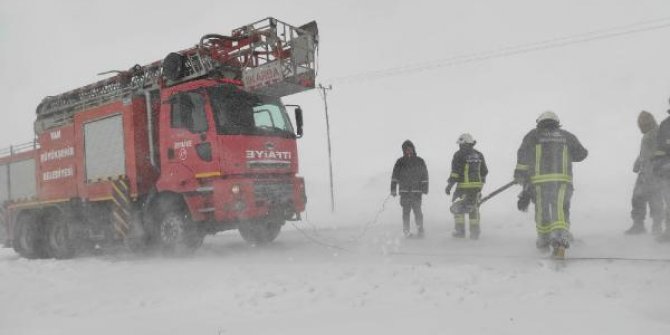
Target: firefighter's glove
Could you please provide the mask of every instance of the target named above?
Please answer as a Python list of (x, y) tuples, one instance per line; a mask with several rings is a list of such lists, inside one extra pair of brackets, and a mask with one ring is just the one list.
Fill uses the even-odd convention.
[(525, 189), (519, 194), (517, 204), (518, 211), (519, 210), (525, 213), (528, 209), (529, 205), (531, 201), (531, 195), (529, 191)]
[(639, 159), (638, 158), (635, 162), (633, 169), (634, 174), (635, 173), (639, 173), (641, 170), (641, 163)]
[(450, 183), (446, 186), (445, 191), (445, 193), (448, 195), (452, 194), (451, 193), (451, 191), (454, 185), (454, 183)]

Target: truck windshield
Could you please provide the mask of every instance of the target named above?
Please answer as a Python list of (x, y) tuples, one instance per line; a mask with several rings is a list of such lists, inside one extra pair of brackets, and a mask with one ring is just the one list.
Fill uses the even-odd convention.
[(216, 86), (208, 89), (218, 134), (229, 135), (250, 135), (296, 137), (284, 107), (280, 100), (276, 98), (251, 94), (231, 85)]

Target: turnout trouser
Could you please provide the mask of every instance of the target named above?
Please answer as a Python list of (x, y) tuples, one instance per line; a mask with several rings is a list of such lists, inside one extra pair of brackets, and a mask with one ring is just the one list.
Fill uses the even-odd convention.
[(463, 199), (463, 208), (472, 208), (468, 213), (461, 213), (454, 214), (455, 228), (456, 231), (464, 231), (466, 220), (466, 214), (468, 215), (469, 219), (470, 232), (479, 231), (480, 217), (478, 202), (481, 196), (481, 189), (467, 189), (465, 190), (457, 190), (454, 195), (453, 201), (457, 201), (459, 199)]
[(555, 240), (559, 239), (563, 242), (566, 242), (570, 224), (570, 202), (573, 192), (573, 188), (571, 184), (566, 182), (546, 182), (534, 184), (535, 216), (536, 228), (539, 237)]
[(661, 187), (662, 185), (661, 191), (662, 197), (664, 201), (665, 207), (665, 216), (666, 228), (665, 232), (670, 234), (670, 229), (667, 228), (670, 227), (670, 178), (663, 178), (661, 182)]
[(409, 192), (405, 193), (401, 193), (400, 201), (403, 211), (402, 215), (403, 223), (403, 231), (408, 233), (410, 229), (410, 212), (413, 211), (414, 213), (415, 222), (417, 229), (422, 230), (423, 228), (423, 215), (421, 207), (422, 201), (422, 197), (421, 193), (417, 192)]
[(649, 208), (649, 215), (655, 224), (660, 224), (664, 218), (664, 204), (662, 192), (663, 187), (659, 183), (645, 182), (644, 177), (639, 175), (636, 182), (632, 198), (632, 206), (631, 217), (635, 223), (643, 223), (647, 213), (647, 205)]

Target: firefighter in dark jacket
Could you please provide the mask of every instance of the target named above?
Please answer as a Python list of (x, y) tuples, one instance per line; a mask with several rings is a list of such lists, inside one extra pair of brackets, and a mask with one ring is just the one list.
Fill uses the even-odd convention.
[(480, 224), (479, 201), (488, 171), (486, 163), (483, 154), (474, 149), (476, 142), (472, 136), (466, 133), (461, 135), (457, 141), (460, 149), (453, 155), (451, 174), (448, 180), (448, 184), (445, 191), (448, 196), (455, 185), (457, 185), (453, 197), (452, 202), (461, 201), (459, 208), (463, 210), (454, 213), (454, 218), (455, 224), (452, 236), (459, 238), (465, 237), (465, 215), (469, 214), (469, 230), (471, 239), (478, 239), (480, 234)]
[(662, 179), (658, 178), (653, 172), (652, 160), (657, 151), (657, 136), (659, 127), (653, 115), (643, 110), (639, 115), (638, 120), (638, 126), (643, 135), (640, 148), (640, 152), (634, 164), (633, 170), (637, 175), (632, 198), (632, 207), (631, 216), (633, 220), (633, 225), (624, 233), (628, 234), (640, 234), (646, 231), (644, 223), (647, 210), (649, 206), (649, 215), (653, 222), (651, 227), (653, 233), (657, 235), (662, 232), (662, 224), (664, 217), (664, 208), (662, 192)]
[(402, 207), (403, 231), (406, 237), (410, 237), (414, 236), (410, 233), (410, 212), (413, 211), (417, 230), (416, 236), (420, 238), (424, 236), (423, 217), (421, 206), (422, 198), (422, 194), (427, 194), (429, 188), (427, 167), (423, 159), (417, 156), (415, 148), (413, 144), (410, 140), (406, 140), (402, 145), (403, 157), (399, 158), (396, 162), (393, 169), (391, 184), (391, 195), (395, 197), (399, 191), (400, 195), (400, 203)]
[[(657, 139), (657, 150), (653, 159), (653, 172), (657, 177), (661, 179), (662, 195), (664, 200), (666, 212), (666, 226), (664, 231), (657, 237), (657, 241), (662, 242), (670, 242), (670, 217), (668, 217), (668, 211), (670, 211), (670, 116), (661, 122), (659, 126), (656, 141)], [(670, 114), (670, 110), (668, 110), (668, 114)]]
[(536, 121), (537, 127), (529, 132), (525, 137), (517, 153), (517, 165), (514, 175), (516, 181), (524, 186), (524, 189), (532, 193), (532, 198), (535, 205), (535, 220), (538, 237), (535, 245), (540, 249), (549, 251), (551, 246), (554, 257), (563, 258), (566, 250), (569, 246), (570, 236), (569, 230), (570, 224), (570, 202), (573, 191), (573, 182), (572, 162), (582, 162), (587, 156), (588, 152), (574, 135), (562, 129), (557, 115), (550, 110), (541, 114)]

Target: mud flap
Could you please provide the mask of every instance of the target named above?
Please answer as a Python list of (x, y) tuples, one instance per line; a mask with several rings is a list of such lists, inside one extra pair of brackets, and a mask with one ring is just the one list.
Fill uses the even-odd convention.
[(112, 223), (116, 237), (120, 239), (126, 239), (130, 233), (132, 220), (132, 202), (130, 196), (129, 185), (127, 179), (123, 177), (112, 181), (112, 199), (113, 203), (112, 210)]

